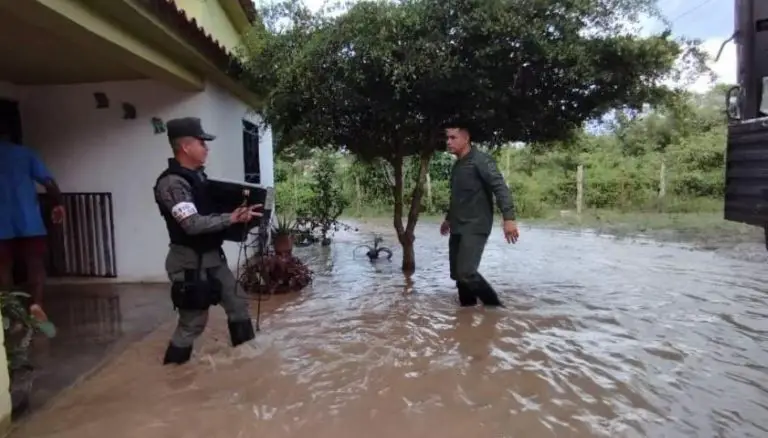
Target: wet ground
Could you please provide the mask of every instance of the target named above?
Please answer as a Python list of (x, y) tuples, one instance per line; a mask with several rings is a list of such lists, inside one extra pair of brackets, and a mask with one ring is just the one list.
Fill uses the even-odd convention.
[(417, 273), (409, 282), (399, 273), (397, 260), (372, 265), (352, 253), (356, 245), (371, 238), (366, 234), (340, 234), (331, 248), (312, 248), (302, 253), (318, 273), (313, 287), (298, 295), (267, 301), (261, 331), (252, 345), (230, 349), (223, 314), (217, 308), (190, 364), (177, 368), (161, 367), (159, 363), (173, 324), (171, 320), (140, 342), (132, 344), (88, 380), (59, 396), (46, 408), (20, 424), (12, 437), (191, 437), (455, 437), (768, 437), (768, 274), (765, 265), (675, 245), (613, 239), (581, 233), (526, 229), (518, 246), (507, 246), (498, 232), (491, 237), (481, 269), (507, 302), (509, 309), (458, 309), (451, 281), (447, 277), (447, 240), (439, 236), (435, 223), (417, 229)]
[(111, 355), (122, 350), (153, 331), (174, 315), (167, 301), (168, 287), (163, 284), (99, 284), (81, 282), (77, 284), (53, 284), (47, 288), (45, 298), (45, 309), (57, 328), (57, 336), (51, 339), (40, 336), (33, 341), (30, 357), (35, 367), (34, 379), (28, 407), (21, 416), (33, 413), (62, 391), (98, 370)]

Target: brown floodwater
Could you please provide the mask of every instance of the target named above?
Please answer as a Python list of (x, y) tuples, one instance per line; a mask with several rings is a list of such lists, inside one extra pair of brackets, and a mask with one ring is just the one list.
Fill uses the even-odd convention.
[[(498, 231), (491, 237), (481, 268), (507, 303), (508, 309), (458, 308), (452, 282), (447, 275), (447, 239), (439, 236), (436, 224), (423, 224), (416, 233), (418, 272), (408, 281), (399, 271), (399, 256), (372, 265), (352, 249), (372, 239), (368, 233), (339, 233), (332, 247), (297, 250), (317, 272), (313, 286), (296, 295), (265, 301), (261, 331), (251, 345), (230, 349), (223, 314), (216, 308), (209, 329), (198, 343), (193, 361), (185, 367), (161, 367), (160, 359), (173, 326), (172, 321), (126, 349), (96, 375), (65, 393), (21, 425), (12, 437), (59, 438), (118, 437), (271, 437), (321, 438), (396, 437), (768, 437), (768, 271), (763, 263), (738, 260), (677, 245), (613, 239), (592, 234), (523, 228), (519, 245), (506, 245)], [(397, 247), (390, 233), (385, 242)]]

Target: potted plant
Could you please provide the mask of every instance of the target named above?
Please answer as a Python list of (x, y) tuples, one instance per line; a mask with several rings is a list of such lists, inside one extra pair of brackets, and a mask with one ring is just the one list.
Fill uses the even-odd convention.
[(293, 245), (293, 239), (295, 224), (283, 216), (282, 218), (278, 218), (277, 224), (272, 229), (273, 245), (276, 254), (282, 256), (288, 256), (292, 255)]
[(49, 338), (55, 337), (56, 331), (55, 327), (50, 321), (39, 321), (30, 315), (26, 303), (30, 295), (23, 292), (13, 291), (9, 292), (0, 292), (0, 310), (2, 314), (8, 370), (11, 384), (9, 389), (12, 403), (12, 411), (14, 415), (23, 410), (27, 407), (34, 377), (34, 369), (29, 360), (29, 348), (35, 334), (39, 332)]

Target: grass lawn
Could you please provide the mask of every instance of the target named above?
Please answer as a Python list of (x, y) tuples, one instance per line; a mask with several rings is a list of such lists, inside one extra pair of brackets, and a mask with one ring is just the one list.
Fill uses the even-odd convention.
[(724, 220), (722, 212), (691, 213), (625, 213), (613, 211), (596, 210), (585, 212), (580, 219), (574, 213), (527, 221), (529, 224), (562, 228), (592, 229), (598, 232), (621, 236), (644, 235), (655, 239), (685, 241), (696, 243), (706, 246), (718, 247), (749, 242), (762, 242), (764, 237), (762, 228)]

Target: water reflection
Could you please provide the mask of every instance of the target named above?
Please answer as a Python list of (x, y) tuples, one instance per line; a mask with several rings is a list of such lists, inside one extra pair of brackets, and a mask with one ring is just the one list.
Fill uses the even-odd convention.
[(65, 296), (58, 296), (49, 302), (49, 314), (59, 328), (60, 337), (76, 341), (81, 340), (85, 337), (98, 342), (109, 342), (123, 335), (122, 324), (121, 297), (119, 293), (109, 290), (92, 293), (82, 293)]
[(57, 336), (49, 340), (40, 334), (31, 345), (30, 357), (35, 367), (35, 380), (32, 389), (30, 408), (33, 413), (64, 389), (76, 382), (110, 355), (110, 351), (120, 351), (134, 341), (156, 329), (163, 321), (167, 321), (172, 315), (172, 310), (167, 301), (168, 286), (163, 284), (102, 284), (84, 282), (75, 284), (52, 284), (47, 288), (44, 302), (48, 315), (57, 327)]
[(132, 347), (100, 373), (16, 432), (17, 437), (183, 436), (356, 437), (451, 437), (455, 436), (596, 437), (768, 436), (767, 308), (768, 274), (762, 264), (734, 260), (673, 245), (639, 244), (586, 234), (526, 229), (518, 246), (506, 246), (500, 233), (492, 236), (481, 269), (510, 306), (506, 309), (460, 309), (447, 270), (447, 241), (439, 236), (436, 224), (425, 224), (418, 229), (417, 272), (410, 280), (398, 273), (397, 252), (392, 262), (371, 263), (352, 256), (354, 247), (366, 241), (368, 235), (341, 234), (332, 248), (304, 248), (302, 254), (317, 274), (312, 288), (300, 295), (271, 300), (256, 343), (236, 350), (229, 349), (224, 318), (217, 310), (190, 366), (176, 369), (159, 367), (159, 359), (173, 323)]

